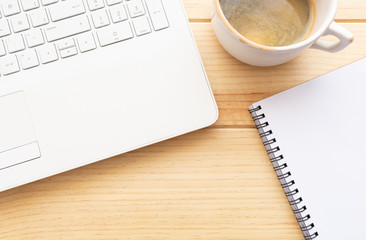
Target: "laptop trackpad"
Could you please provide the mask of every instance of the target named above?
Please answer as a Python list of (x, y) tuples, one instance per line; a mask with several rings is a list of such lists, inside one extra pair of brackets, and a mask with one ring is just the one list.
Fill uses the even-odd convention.
[(39, 158), (41, 156), (37, 140), (36, 139), (25, 96), (23, 91), (13, 93), (4, 96), (0, 96), (0, 170), (31, 160)]

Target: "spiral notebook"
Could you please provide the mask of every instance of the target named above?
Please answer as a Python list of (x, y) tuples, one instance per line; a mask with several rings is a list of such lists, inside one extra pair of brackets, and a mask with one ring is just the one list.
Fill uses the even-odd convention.
[(271, 161), (306, 239), (335, 240), (366, 240), (366, 88), (366, 58), (359, 61), (330, 73), (256, 103), (250, 107), (250, 111), (256, 124)]

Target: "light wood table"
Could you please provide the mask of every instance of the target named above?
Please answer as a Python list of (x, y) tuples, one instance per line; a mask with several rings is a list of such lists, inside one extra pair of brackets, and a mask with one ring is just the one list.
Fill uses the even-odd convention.
[(224, 51), (215, 38), (209, 19), (210, 0), (183, 0), (220, 110), (219, 120), (211, 127), (110, 159), (8, 191), (0, 193), (0, 239), (22, 240), (29, 239), (43, 240), (70, 239), (124, 239), (215, 239), (220, 240), (229, 239), (252, 240), (267, 239), (295, 240), (303, 238), (294, 216), (272, 168), (247, 109), (250, 104), (321, 75), (366, 56), (366, 0), (341, 0), (337, 17), (337, 21), (355, 33), (355, 42), (344, 51), (334, 54), (313, 50), (308, 50), (298, 58), (287, 64), (271, 68), (254, 68), (239, 62)]

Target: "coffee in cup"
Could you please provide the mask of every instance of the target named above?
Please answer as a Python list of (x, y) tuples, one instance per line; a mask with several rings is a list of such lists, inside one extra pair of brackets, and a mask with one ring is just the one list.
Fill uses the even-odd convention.
[[(272, 66), (281, 64), (289, 61), (297, 56), (307, 48), (311, 48), (329, 52), (339, 52), (353, 42), (354, 37), (353, 33), (334, 21), (337, 9), (338, 0), (251, 0), (212, 0), (211, 22), (217, 38), (223, 47), (234, 57), (243, 62), (256, 66)], [(277, 11), (273, 12), (268, 20), (268, 16), (261, 13), (261, 18), (253, 19), (249, 25), (246, 20), (242, 20), (241, 25), (248, 25), (253, 33), (262, 28), (266, 28), (270, 21), (269, 20), (276, 15), (276, 18), (281, 19), (291, 11), (303, 25), (299, 25), (302, 30), (296, 35), (289, 34), (290, 30), (281, 28), (275, 31), (281, 34), (273, 34), (280, 37), (272, 37), (276, 40), (271, 43), (263, 42), (263, 44), (259, 43), (262, 39), (266, 40), (271, 38), (265, 36), (271, 35), (270, 31), (266, 35), (262, 34), (266, 31), (259, 31), (260, 35), (252, 41), (249, 38), (251, 34), (247, 33), (240, 34), (227, 19), (223, 12), (223, 7), (225, 7), (225, 3), (220, 1), (226, 1), (235, 7), (232, 12), (238, 10), (237, 17), (240, 17), (240, 11), (247, 14), (246, 18), (250, 20), (255, 14), (254, 10), (267, 9), (272, 10), (275, 6), (272, 4), (284, 3), (286, 7), (292, 6), (286, 10), (282, 7), (277, 7)], [(321, 37), (331, 35), (338, 39), (337, 41), (329, 41), (321, 39)], [(288, 32), (288, 35), (294, 37), (286, 37), (288, 42), (281, 40), (284, 32)], [(293, 18), (287, 18), (289, 22), (294, 22)], [(305, 13), (305, 17), (301, 17), (301, 13)], [(277, 46), (280, 42), (284, 46)], [(270, 29), (275, 27), (272, 23)], [(264, 24), (257, 24), (261, 21)], [(282, 22), (285, 25), (286, 20)]]
[(315, 9), (315, 5), (312, 0), (220, 0), (220, 5), (224, 15), (228, 21), (239, 34), (256, 43), (267, 46), (286, 46), (300, 42), (308, 37), (314, 23)]

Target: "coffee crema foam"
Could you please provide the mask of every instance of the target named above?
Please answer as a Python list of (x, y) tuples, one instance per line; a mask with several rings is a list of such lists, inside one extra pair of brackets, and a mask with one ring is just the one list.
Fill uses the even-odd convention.
[(305, 40), (311, 29), (313, 22), (314, 9), (310, 1), (312, 0), (220, 0), (220, 6), (226, 18), (233, 27), (244, 37), (256, 43), (267, 46), (286, 46)]

